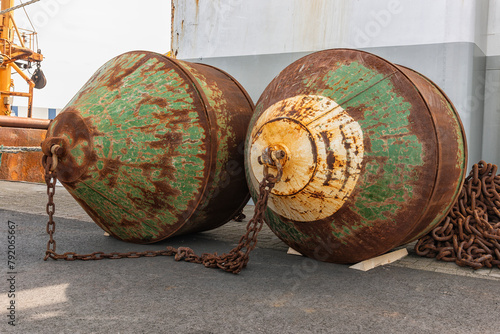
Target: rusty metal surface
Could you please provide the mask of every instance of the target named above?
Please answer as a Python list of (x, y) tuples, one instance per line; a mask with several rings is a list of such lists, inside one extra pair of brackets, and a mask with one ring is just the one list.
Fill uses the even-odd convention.
[[(216, 134), (216, 139), (213, 140), (215, 156), (213, 160), (216, 164), (214, 171), (210, 176), (203, 205), (200, 205), (189, 221), (179, 232), (182, 233), (188, 229), (192, 232), (216, 228), (228, 221), (228, 210), (234, 210), (230, 218), (234, 217), (246, 204), (250, 198), (245, 177), (243, 157), (245, 138), (250, 118), (254, 108), (254, 104), (248, 94), (240, 84), (227, 73), (214, 67), (202, 64), (192, 63), (176, 60), (193, 75), (207, 99), (207, 105), (210, 118), (217, 121), (213, 123), (212, 134)], [(236, 210), (227, 203), (237, 202)]]
[[(34, 182), (44, 182), (44, 173), (40, 162), (42, 158), (42, 152), (22, 152), (18, 153), (0, 153), (0, 179), (4, 180)], [(45, 139), (46, 130), (38, 129), (17, 128), (9, 127), (0, 127), (0, 145), (6, 146), (23, 147), (39, 147), (41, 142)], [(8, 118), (16, 118), (10, 116)]]
[[(431, 115), (434, 125), (434, 131), (437, 138), (438, 148), (438, 153), (437, 174), (434, 183), (434, 189), (421, 219), (412, 232), (411, 231), (403, 243), (417, 239), (429, 232), (435, 226), (439, 223), (452, 207), (454, 201), (448, 199), (452, 191), (455, 191), (451, 198), (457, 198), (460, 192), (461, 186), (465, 177), (467, 161), (467, 147), (465, 137), (465, 133), (460, 119), (451, 102), (444, 92), (433, 82), (421, 74), (411, 69), (398, 65), (396, 66), (408, 77), (421, 93), (423, 98), (431, 111)], [(462, 139), (458, 149), (449, 149), (450, 139), (450, 134), (453, 139)], [(442, 205), (443, 197), (448, 201), (448, 205)]]
[(135, 51), (116, 57), (101, 67), (54, 120), (49, 129), (45, 145), (60, 144), (67, 153), (61, 157), (57, 169), (58, 178), (94, 221), (103, 229), (119, 239), (140, 243), (155, 242), (174, 235), (213, 228), (227, 222), (248, 200), (248, 190), (244, 179), (243, 148), (244, 138), (253, 107), (247, 96), (231, 78), (213, 68), (179, 61), (151, 52)]
[(51, 120), (46, 119), (28, 118), (23, 117), (5, 116), (0, 116), (0, 127), (9, 127), (22, 128), (43, 129), (47, 129)]
[(246, 172), (252, 196), (256, 196), (256, 182), (261, 177), (258, 158), (266, 147), (277, 146), (286, 151), (282, 181), (273, 189), (266, 215), (268, 226), (288, 245), (307, 256), (328, 262), (349, 263), (361, 261), (381, 254), (416, 237), (439, 222), (446, 214), (458, 194), (463, 181), (466, 158), (466, 149), (464, 133), (457, 115), (450, 102), (430, 81), (412, 71), (397, 66), (379, 57), (362, 51), (339, 49), (314, 53), (291, 64), (274, 79), (262, 94), (251, 122), (246, 147)]

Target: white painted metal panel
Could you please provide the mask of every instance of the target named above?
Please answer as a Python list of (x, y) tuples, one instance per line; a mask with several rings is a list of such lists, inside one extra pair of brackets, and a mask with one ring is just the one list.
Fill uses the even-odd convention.
[(487, 56), (500, 56), (500, 0), (489, 0), (488, 17), (488, 22), (487, 45)]
[(486, 54), (486, 28), (488, 20), (488, 0), (355, 0), (199, 0), (173, 0), (174, 13), (173, 22), (172, 48), (179, 58), (198, 58), (313, 51), (336, 47), (362, 48), (458, 42), (475, 42)]

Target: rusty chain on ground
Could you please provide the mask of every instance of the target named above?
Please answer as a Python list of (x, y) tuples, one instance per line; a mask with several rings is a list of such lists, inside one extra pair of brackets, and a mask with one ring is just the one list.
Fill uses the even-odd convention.
[(467, 266), (477, 269), (485, 266), (489, 268), (495, 266), (500, 267), (500, 174), (496, 175), (497, 169), (496, 165), (481, 161), (473, 166), (472, 170), (466, 179), (457, 200), (448, 214), (439, 225), (428, 234), (419, 240), (415, 246), (415, 251), (419, 256), (434, 257), (440, 260), (456, 263), (461, 266)]
[(219, 268), (225, 271), (237, 274), (248, 264), (250, 252), (256, 247), (258, 234), (263, 227), (264, 219), (263, 215), (266, 209), (269, 195), (275, 184), (280, 180), (282, 173), (282, 167), (278, 157), (272, 155), (278, 170), (276, 177), (268, 172), (268, 166), (264, 164), (264, 176), (259, 185), (259, 198), (255, 204), (254, 215), (247, 224), (246, 228), (246, 232), (240, 239), (238, 245), (229, 252), (219, 255), (216, 253), (204, 253), (200, 256), (196, 255), (192, 249), (188, 247), (182, 247), (176, 248), (168, 246), (163, 250), (154, 250), (139, 252), (112, 252), (108, 253), (100, 252), (95, 252), (88, 254), (78, 254), (74, 252), (66, 252), (62, 254), (56, 253), (56, 243), (54, 239), (55, 227), (53, 216), (55, 212), (55, 206), (53, 198), (55, 193), (55, 187), (57, 179), (57, 170), (56, 172), (58, 150), (61, 149), (59, 145), (54, 145), (51, 149), (52, 156), (43, 155), (43, 162), (45, 169), (45, 179), (47, 186), (48, 201), (46, 210), (49, 217), (47, 225), (47, 232), (49, 236), (46, 253), (44, 260), (50, 258), (56, 260), (61, 259), (69, 261), (80, 260), (93, 260), (148, 257), (163, 256), (174, 256), (175, 260), (202, 264), (206, 267), (211, 268)]

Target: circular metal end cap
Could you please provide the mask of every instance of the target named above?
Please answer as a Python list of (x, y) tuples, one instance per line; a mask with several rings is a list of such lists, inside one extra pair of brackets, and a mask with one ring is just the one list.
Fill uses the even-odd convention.
[(356, 184), (360, 171), (360, 166), (363, 156), (363, 134), (359, 125), (333, 99), (316, 95), (299, 95), (275, 103), (266, 110), (257, 121), (251, 136), (250, 165), (255, 180), (261, 180), (263, 176), (263, 169), (258, 159), (267, 147), (278, 147), (285, 152), (283, 175), (272, 191), (269, 205), (271, 209), (283, 216), (296, 221), (314, 221), (330, 216), (341, 207)]
[(86, 172), (92, 156), (91, 149), (92, 145), (89, 130), (85, 122), (78, 112), (73, 110), (67, 110), (56, 117), (50, 125), (47, 134), (47, 138), (43, 145), (50, 148), (54, 144), (60, 145), (64, 150), (64, 155), (59, 157), (59, 161), (57, 169), (58, 173), (58, 179), (62, 182), (72, 182), (79, 179), (82, 174)]

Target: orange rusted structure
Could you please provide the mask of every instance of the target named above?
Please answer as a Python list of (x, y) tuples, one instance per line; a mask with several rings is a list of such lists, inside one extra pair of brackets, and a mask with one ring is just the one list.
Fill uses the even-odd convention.
[[(45, 84), (45, 78), (39, 67), (43, 57), (38, 49), (35, 53), (36, 32), (25, 30), (18, 28), (13, 18), (14, 9), (30, 4), (34, 1), (14, 7), (14, 0), (2, 0), (0, 15), (0, 179), (7, 180), (37, 182), (43, 182), (43, 169), (40, 164), (41, 152), (27, 152), (26, 149), (39, 147), (41, 142), (45, 138), (46, 130), (50, 121), (43, 119), (32, 119), (33, 88), (43, 88)], [(12, 97), (28, 97), (28, 118), (11, 116)], [(14, 82), (10, 76), (15, 70), (26, 82), (29, 88), (29, 92), (13, 92)], [(37, 67), (31, 79), (21, 70), (31, 68), (34, 63)], [(3, 147), (14, 147), (14, 150), (4, 150)]]
[[(41, 164), (42, 152), (3, 153), (0, 152), (0, 180), (36, 182), (44, 182), (44, 172)], [(39, 147), (41, 142), (45, 139), (46, 130), (42, 129), (13, 128), (7, 127), (0, 127), (0, 142), (3, 147), (9, 146), (12, 147)]]
[(15, 153), (2, 153), (2, 147), (16, 147), (20, 148), (35, 147), (40, 147), (40, 143), (44, 140), (50, 120), (42, 119), (8, 116), (0, 116), (0, 180), (22, 181), (33, 182), (44, 182), (44, 172), (40, 162), (42, 157), (42, 152), (25, 152), (21, 150)]
[(51, 120), (45, 119), (18, 117), (0, 116), (0, 127), (16, 127), (20, 128), (43, 129), (47, 129)]

